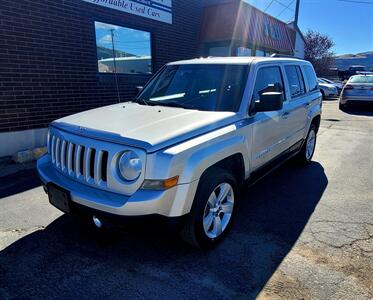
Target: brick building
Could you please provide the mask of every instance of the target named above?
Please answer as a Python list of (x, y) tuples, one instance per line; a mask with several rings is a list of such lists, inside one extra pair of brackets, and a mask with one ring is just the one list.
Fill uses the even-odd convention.
[[(237, 0), (41, 0), (1, 0), (0, 7), (0, 157), (11, 154), (19, 150), (44, 145), (46, 128), (52, 120), (70, 114), (96, 107), (132, 99), (136, 93), (136, 86), (144, 84), (161, 66), (170, 61), (192, 58), (203, 55), (265, 55), (271, 52), (292, 54), (292, 45), (288, 40), (294, 30), (277, 20)], [(225, 31), (226, 35), (220, 36), (216, 30), (219, 19), (229, 5), (230, 18), (239, 18), (242, 22), (240, 34), (245, 36), (232, 38), (229, 32)], [(257, 23), (259, 29), (248, 28), (245, 19), (250, 19), (253, 14), (261, 15), (249, 24)], [(236, 5), (246, 5), (244, 12), (235, 11)]]

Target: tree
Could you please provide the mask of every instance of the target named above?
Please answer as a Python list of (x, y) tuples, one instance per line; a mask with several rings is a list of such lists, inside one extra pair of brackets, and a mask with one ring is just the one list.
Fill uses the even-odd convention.
[(333, 53), (334, 42), (328, 35), (317, 32), (312, 30), (308, 30), (305, 35), (305, 59), (312, 63), (318, 76), (328, 75), (330, 73), (330, 69), (335, 65), (334, 52)]

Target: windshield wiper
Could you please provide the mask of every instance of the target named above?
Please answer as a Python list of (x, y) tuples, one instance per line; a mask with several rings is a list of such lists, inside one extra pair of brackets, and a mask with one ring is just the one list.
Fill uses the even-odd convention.
[(177, 107), (187, 109), (195, 109), (195, 107), (191, 105), (187, 105), (172, 101), (166, 102), (156, 101), (159, 102), (155, 105), (166, 106), (173, 107)]
[(135, 102), (139, 104), (148, 105), (146, 106), (150, 105), (148, 101), (143, 98), (137, 98), (136, 97)]

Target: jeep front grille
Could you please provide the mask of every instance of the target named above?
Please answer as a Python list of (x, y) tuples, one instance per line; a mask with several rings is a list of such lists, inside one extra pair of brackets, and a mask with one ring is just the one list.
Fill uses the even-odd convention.
[(52, 162), (56, 168), (57, 168), (68, 175), (82, 181), (92, 184), (98, 185), (105, 187), (107, 182), (108, 174), (108, 162), (109, 156), (107, 150), (101, 150), (81, 144), (71, 142), (63, 139), (52, 134), (49, 138), (49, 153), (51, 154)]

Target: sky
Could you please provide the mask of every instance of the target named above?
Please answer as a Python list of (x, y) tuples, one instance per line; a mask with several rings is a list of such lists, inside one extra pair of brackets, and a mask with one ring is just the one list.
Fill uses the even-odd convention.
[[(310, 29), (329, 35), (335, 42), (334, 52), (338, 55), (345, 54), (353, 54), (370, 51), (373, 51), (373, 0), (300, 0), (299, 28), (304, 32)], [(295, 4), (296, 0), (244, 0), (247, 2), (286, 22), (294, 20)], [(368, 3), (359, 3), (357, 2), (370, 2)]]
[(113, 30), (114, 36), (114, 45), (115, 49), (131, 54), (139, 56), (151, 56), (150, 37), (150, 33), (142, 31), (129, 28), (122, 27), (114, 25), (97, 22), (95, 22), (96, 33), (96, 37), (97, 45), (105, 48), (112, 49), (112, 37), (111, 30)]

